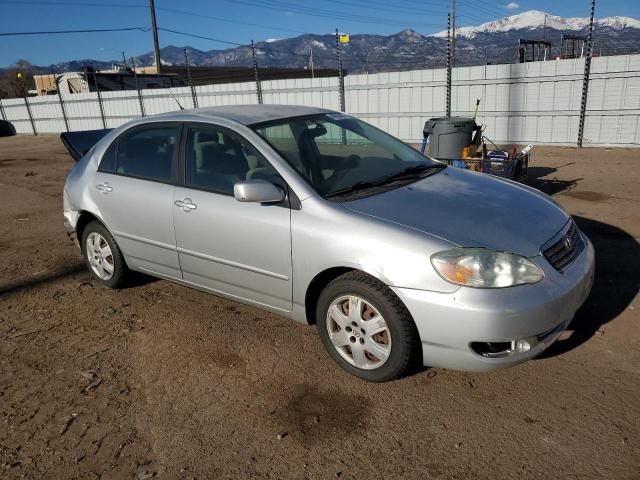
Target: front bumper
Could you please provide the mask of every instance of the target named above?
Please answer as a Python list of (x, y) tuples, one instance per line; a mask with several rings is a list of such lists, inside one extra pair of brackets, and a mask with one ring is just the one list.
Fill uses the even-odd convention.
[[(518, 364), (538, 355), (552, 344), (568, 326), (577, 310), (585, 302), (593, 283), (595, 254), (591, 242), (582, 234), (586, 246), (570, 267), (560, 274), (541, 257), (538, 263), (545, 273), (545, 279), (538, 284), (499, 289), (476, 289), (463, 287), (453, 293), (442, 293), (391, 287), (404, 303), (413, 317), (421, 339), (424, 365), (466, 371), (486, 371)], [(470, 347), (473, 342), (510, 342), (521, 339), (535, 339), (527, 351), (512, 351), (507, 355), (490, 358), (479, 354)]]

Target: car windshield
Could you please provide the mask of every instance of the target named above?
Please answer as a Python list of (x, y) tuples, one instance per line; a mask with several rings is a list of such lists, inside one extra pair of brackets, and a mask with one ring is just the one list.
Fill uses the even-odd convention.
[(322, 196), (331, 197), (366, 189), (389, 186), (414, 180), (427, 172), (445, 168), (443, 164), (427, 157), (398, 139), (368, 124), (350, 116), (339, 113), (330, 113), (284, 119), (254, 126), (253, 129), (286, 159)]

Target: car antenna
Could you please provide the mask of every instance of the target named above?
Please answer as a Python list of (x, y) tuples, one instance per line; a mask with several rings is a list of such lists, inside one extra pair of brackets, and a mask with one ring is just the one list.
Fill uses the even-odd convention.
[(171, 91), (169, 87), (168, 89), (167, 89), (169, 93), (174, 100), (178, 105), (180, 109), (180, 110), (184, 110), (184, 108), (180, 103), (178, 100)]

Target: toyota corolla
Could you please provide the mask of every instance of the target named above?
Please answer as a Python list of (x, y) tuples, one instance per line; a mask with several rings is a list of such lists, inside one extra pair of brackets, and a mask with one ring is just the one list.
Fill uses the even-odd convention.
[[(449, 167), (426, 156), (401, 141), (354, 117), (321, 108), (258, 105), (205, 108), (138, 119), (98, 136), (79, 133), (65, 137), (66, 145), (80, 158), (64, 186), (64, 219), (67, 230), (77, 238), (88, 268), (99, 284), (120, 288), (132, 269), (274, 312), (317, 327), (321, 341), (335, 361), (348, 372), (373, 382), (398, 378), (419, 361), (424, 365), (479, 372), (514, 365), (536, 356), (556, 340), (590, 292), (594, 271), (594, 248), (569, 215), (550, 197), (532, 188), (487, 175)], [(86, 153), (82, 152), (102, 136)]]

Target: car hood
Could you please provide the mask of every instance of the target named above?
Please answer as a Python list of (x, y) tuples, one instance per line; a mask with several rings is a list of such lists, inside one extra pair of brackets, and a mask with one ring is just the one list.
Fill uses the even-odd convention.
[(540, 247), (561, 229), (570, 217), (554, 200), (535, 189), (488, 175), (452, 168), (447, 168), (441, 172), (405, 186), (361, 199), (343, 202), (342, 205), (350, 210), (415, 229), (441, 238), (461, 246), (480, 246), (531, 257), (540, 254)]

